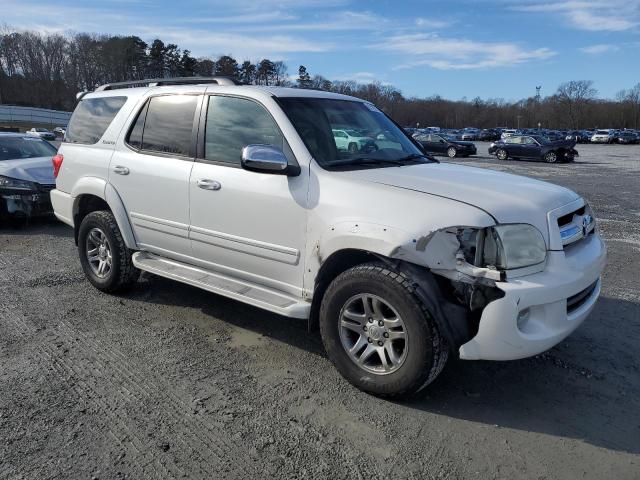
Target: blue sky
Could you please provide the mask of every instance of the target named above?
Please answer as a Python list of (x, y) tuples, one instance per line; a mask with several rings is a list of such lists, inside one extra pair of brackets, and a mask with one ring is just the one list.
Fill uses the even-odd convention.
[(298, 65), (304, 64), (311, 74), (319, 73), (331, 79), (376, 80), (396, 86), (407, 96), (425, 97), (437, 94), (452, 99), (467, 97), (518, 99), (535, 94), (535, 85), (542, 85), (542, 95), (551, 95), (562, 81), (587, 79), (594, 81), (600, 97), (613, 97), (616, 92), (640, 82), (640, 0), (551, 1), (547, 0), (448, 0), (444, 1), (268, 0), (249, 2), (238, 0), (102, 0), (0, 0), (0, 22), (14, 28), (44, 31), (134, 34), (149, 42), (156, 37), (174, 43), (198, 56), (232, 55), (239, 60), (280, 59), (287, 63), (290, 75), (296, 75)]

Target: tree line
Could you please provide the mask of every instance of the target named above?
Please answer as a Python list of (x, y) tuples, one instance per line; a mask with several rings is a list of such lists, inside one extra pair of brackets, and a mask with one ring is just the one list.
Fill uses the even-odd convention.
[(640, 128), (640, 83), (618, 93), (614, 99), (599, 99), (592, 81), (580, 80), (563, 83), (554, 93), (545, 97), (535, 96), (516, 101), (474, 98), (454, 101), (435, 95), (425, 98), (405, 97), (397, 88), (381, 82), (361, 83), (353, 81), (332, 81), (319, 74), (311, 75), (303, 64), (290, 76), (285, 62), (265, 58), (255, 63), (249, 60), (239, 61), (227, 54), (216, 58), (194, 57), (189, 50), (181, 49), (175, 44), (156, 39), (149, 44), (136, 36), (101, 35), (84, 33), (64, 35), (52, 33), (48, 34), (29, 31), (18, 32), (6, 29), (0, 32), (0, 103), (66, 110), (73, 110), (76, 92), (95, 89), (100, 84), (149, 78), (166, 78), (184, 76), (228, 76), (248, 84), (285, 86), (323, 90), (355, 96), (373, 102), (399, 123), (406, 126), (439, 126), (448, 128), (477, 127), (532, 127), (576, 129), (581, 128)]

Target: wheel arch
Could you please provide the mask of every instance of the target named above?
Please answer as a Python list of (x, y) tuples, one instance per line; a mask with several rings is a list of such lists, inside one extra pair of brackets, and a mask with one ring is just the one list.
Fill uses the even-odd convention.
[(73, 193), (74, 200), (72, 214), (73, 214), (74, 234), (76, 245), (78, 240), (78, 233), (80, 225), (85, 216), (94, 211), (101, 210), (108, 210), (114, 215), (126, 246), (130, 249), (136, 249), (136, 241), (122, 200), (113, 186), (99, 179), (91, 179), (76, 187)]

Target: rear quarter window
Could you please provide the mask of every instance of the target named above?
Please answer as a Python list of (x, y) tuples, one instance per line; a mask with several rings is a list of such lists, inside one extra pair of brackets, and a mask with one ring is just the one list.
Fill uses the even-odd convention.
[(72, 116), (65, 136), (64, 141), (70, 143), (93, 144), (97, 143), (104, 134), (106, 130), (122, 107), (128, 98), (124, 96), (116, 96), (114, 97), (108, 97), (92, 98), (81, 100), (74, 112)]

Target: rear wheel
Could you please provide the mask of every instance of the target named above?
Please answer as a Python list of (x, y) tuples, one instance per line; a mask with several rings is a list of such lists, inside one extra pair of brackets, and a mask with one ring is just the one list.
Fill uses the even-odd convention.
[(496, 157), (500, 160), (504, 160), (503, 161), (508, 159), (508, 154), (506, 150), (502, 149), (498, 149), (496, 153)]
[(553, 152), (549, 152), (544, 155), (544, 161), (547, 163), (556, 163), (558, 158), (556, 152), (551, 151)]
[(112, 213), (108, 211), (96, 211), (90, 213), (83, 219), (79, 229), (78, 238), (78, 250), (81, 264), (86, 276), (93, 286), (103, 291), (112, 293), (125, 290), (137, 281), (140, 271), (134, 267), (131, 256), (133, 252), (126, 247), (116, 221)]
[(457, 150), (453, 147), (449, 147), (447, 150), (447, 156), (450, 158), (455, 158), (457, 155)]
[(434, 380), (444, 367), (448, 356), (447, 347), (430, 313), (424, 308), (415, 295), (412, 284), (403, 274), (393, 271), (380, 264), (365, 264), (351, 269), (338, 276), (328, 288), (322, 301), (320, 313), (320, 327), (323, 342), (329, 357), (343, 377), (360, 389), (376, 395), (395, 398), (408, 396), (417, 392)]
[(348, 150), (350, 153), (354, 153), (358, 151), (358, 147), (357, 144), (352, 142), (348, 146)]

